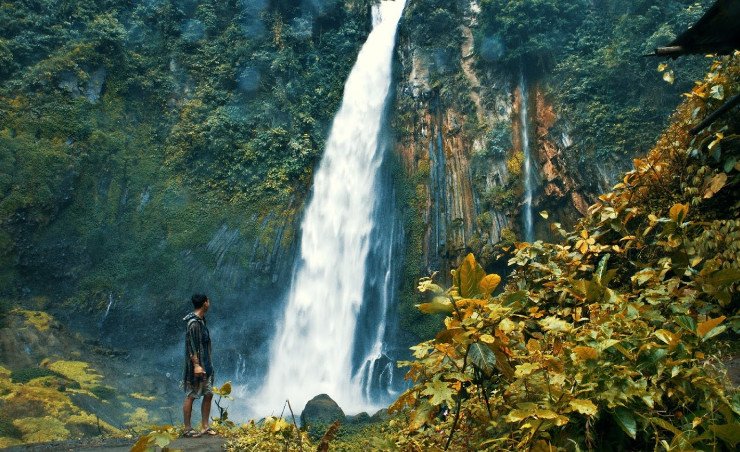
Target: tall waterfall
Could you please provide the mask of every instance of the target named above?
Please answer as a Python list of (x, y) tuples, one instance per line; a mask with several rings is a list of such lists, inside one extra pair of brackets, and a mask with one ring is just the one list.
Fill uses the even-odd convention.
[(520, 77), (520, 115), (521, 145), (524, 156), (523, 167), (524, 188), (523, 213), (524, 240), (528, 242), (534, 242), (534, 237), (533, 218), (532, 207), (534, 184), (533, 166), (529, 138), (528, 98), (527, 86), (523, 72)]
[[(393, 239), (380, 245), (373, 240), (387, 231), (393, 237), (399, 234), (390, 218), (381, 225), (376, 224), (377, 217), (382, 215), (384, 199), (378, 199), (378, 186), (382, 177), (384, 141), (381, 133), (386, 103), (391, 85), (392, 59), (397, 28), (406, 0), (380, 2), (373, 11), (373, 27), (346, 82), (342, 104), (334, 119), (322, 160), (315, 174), (313, 192), (302, 223), (301, 254), (296, 265), (283, 317), (272, 343), (269, 368), (262, 388), (255, 401), (254, 411), (264, 415), (280, 410), (287, 398), (299, 412), (314, 395), (327, 393), (347, 412), (359, 412), (375, 405), (369, 396), (371, 386), (382, 373), (383, 337), (386, 332), (386, 315), (393, 276), (389, 266), (392, 259)], [(366, 315), (374, 318), (369, 326)]]

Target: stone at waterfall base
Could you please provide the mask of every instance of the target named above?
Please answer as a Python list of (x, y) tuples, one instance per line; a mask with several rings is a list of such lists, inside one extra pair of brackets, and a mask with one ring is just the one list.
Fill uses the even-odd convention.
[(308, 401), (300, 417), (303, 426), (310, 425), (319, 425), (330, 424), (336, 421), (345, 422), (346, 417), (343, 411), (335, 401), (326, 394), (320, 394)]

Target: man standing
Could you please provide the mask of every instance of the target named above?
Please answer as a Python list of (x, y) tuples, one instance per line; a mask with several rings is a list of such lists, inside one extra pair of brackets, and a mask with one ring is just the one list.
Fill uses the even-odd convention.
[[(195, 309), (183, 319), (187, 324), (185, 339), (185, 361), (183, 381), (183, 385), (186, 395), (183, 405), (183, 411), (185, 428), (184, 437), (198, 437), (204, 435), (216, 435), (215, 431), (208, 426), (211, 404), (213, 396), (212, 388), (214, 380), (214, 374), (211, 356), (211, 342), (209, 332), (206, 324), (205, 317), (211, 303), (206, 294), (193, 294), (191, 300)], [(198, 433), (192, 428), (191, 421), (192, 407), (194, 400), (203, 397), (201, 408), (201, 422), (202, 430)]]

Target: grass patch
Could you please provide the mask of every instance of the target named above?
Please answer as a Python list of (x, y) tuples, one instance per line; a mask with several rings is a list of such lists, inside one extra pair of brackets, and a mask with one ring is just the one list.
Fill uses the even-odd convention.
[(98, 385), (98, 384), (103, 377), (90, 368), (88, 363), (79, 361), (68, 361), (61, 360), (48, 364), (49, 369), (60, 374), (69, 379), (79, 383), (83, 389), (89, 389)]
[(139, 400), (148, 401), (154, 401), (156, 400), (156, 396), (150, 396), (140, 393), (133, 393), (132, 392), (131, 397)]

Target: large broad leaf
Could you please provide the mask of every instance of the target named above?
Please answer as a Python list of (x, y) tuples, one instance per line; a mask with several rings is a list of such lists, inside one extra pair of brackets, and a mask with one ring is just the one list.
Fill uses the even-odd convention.
[(486, 274), (482, 267), (477, 263), (472, 253), (469, 253), (462, 262), (456, 274), (460, 296), (464, 298), (472, 298), (481, 293), (479, 286), (479, 284)]
[(693, 317), (682, 315), (684, 316), (678, 316), (674, 319), (677, 324), (684, 328), (692, 333), (696, 331), (696, 323)]
[(589, 416), (593, 416), (597, 414), (598, 410), (597, 406), (590, 400), (586, 399), (574, 399), (569, 402), (570, 407), (574, 410), (582, 414)]
[(628, 436), (633, 439), (636, 439), (637, 427), (636, 421), (634, 415), (632, 411), (624, 407), (619, 407), (615, 409), (614, 418), (617, 423)]
[(485, 344), (480, 342), (476, 342), (471, 345), (468, 353), (468, 357), (471, 363), (481, 371), (485, 376), (490, 377), (494, 372), (496, 368), (496, 357), (493, 351)]

